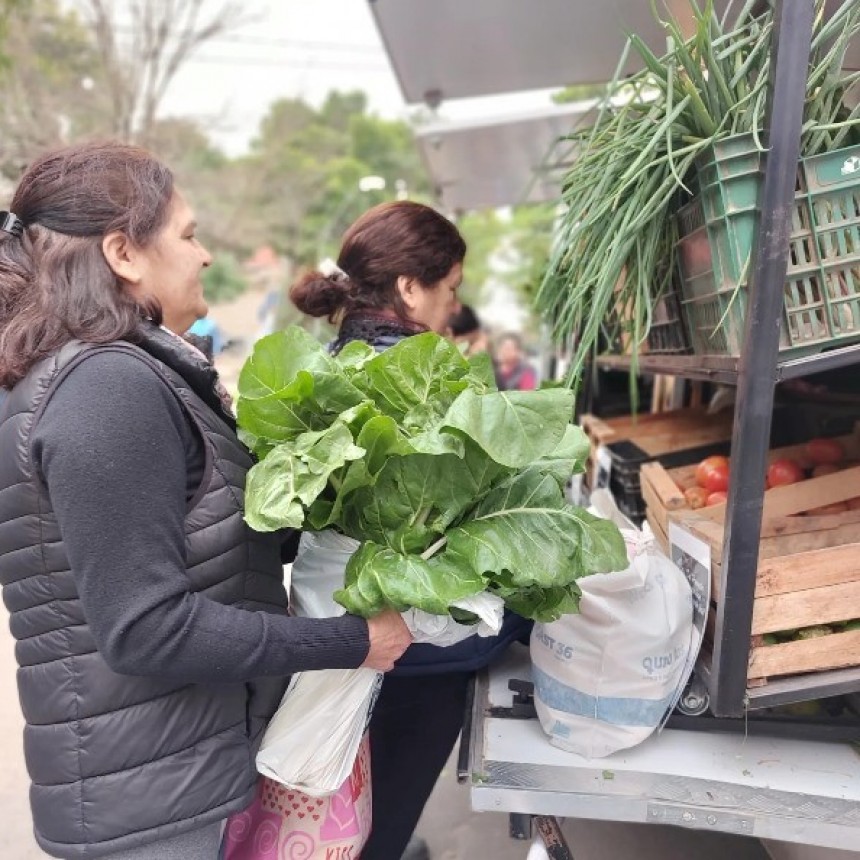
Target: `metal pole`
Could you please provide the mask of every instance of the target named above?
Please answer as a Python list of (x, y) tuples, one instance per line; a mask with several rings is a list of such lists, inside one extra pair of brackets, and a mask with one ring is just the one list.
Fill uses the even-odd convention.
[(742, 716), (745, 705), (751, 627), (761, 526), (766, 459), (769, 441), (791, 222), (814, 9), (814, 0), (784, 0), (776, 4), (766, 119), (767, 148), (763, 186), (759, 197), (760, 220), (753, 252), (744, 344), (740, 363), (732, 451), (731, 474), (723, 552), (721, 595), (718, 608), (711, 679), (711, 708), (717, 716)]

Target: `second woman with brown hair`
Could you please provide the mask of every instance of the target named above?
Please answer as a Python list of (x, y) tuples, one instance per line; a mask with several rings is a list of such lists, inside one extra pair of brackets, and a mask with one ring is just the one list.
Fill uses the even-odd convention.
[[(453, 223), (431, 208), (408, 200), (379, 205), (362, 215), (345, 233), (334, 273), (309, 272), (292, 289), (290, 295), (298, 309), (314, 317), (326, 317), (339, 328), (331, 347), (335, 353), (354, 340), (364, 341), (381, 352), (406, 337), (430, 330), (445, 335), (451, 315), (459, 309), (458, 293), (467, 245)], [(499, 636), (486, 638), (474, 636), (454, 646), (412, 645), (386, 677), (370, 723), (374, 824), (361, 860), (400, 860), (428, 798), (461, 730), (470, 676), (501, 653), (513, 641), (527, 635), (531, 623), (509, 613)]]

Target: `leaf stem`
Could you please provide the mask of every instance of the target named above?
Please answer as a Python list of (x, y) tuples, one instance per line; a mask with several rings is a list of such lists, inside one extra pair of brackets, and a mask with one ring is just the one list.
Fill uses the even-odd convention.
[(429, 547), (421, 554), (421, 558), (426, 561), (434, 555), (447, 544), (447, 537), (443, 536)]
[(420, 510), (412, 522), (412, 526), (420, 528), (424, 526), (432, 510), (432, 505), (429, 505)]

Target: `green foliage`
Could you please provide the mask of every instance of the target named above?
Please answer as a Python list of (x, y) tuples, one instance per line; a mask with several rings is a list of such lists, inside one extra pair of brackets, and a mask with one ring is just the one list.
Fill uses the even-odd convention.
[(626, 567), (626, 552), (617, 528), (565, 503), (564, 486), (572, 474), (583, 469), (589, 445), (582, 431), (571, 424), (573, 394), (561, 388), (529, 392), (498, 392), (484, 358), (466, 359), (450, 342), (432, 332), (408, 338), (378, 355), (366, 344), (354, 343), (333, 357), (303, 329), (293, 327), (260, 340), (239, 379), (238, 420), (242, 437), (261, 459), (249, 474), (246, 496), (246, 520), (261, 531), (287, 527), (319, 530), (332, 527), (363, 543), (347, 565), (345, 585), (335, 598), (350, 611), (368, 617), (388, 607), (446, 614), (454, 601), (485, 591), (496, 593), (521, 614), (544, 621), (576, 609), (579, 576)]
[(482, 289), (490, 279), (504, 284), (530, 304), (541, 280), (550, 250), (554, 215), (552, 205), (534, 205), (516, 206), (506, 218), (494, 210), (486, 210), (468, 213), (458, 220), (458, 228), (467, 242), (468, 250), (465, 262), (462, 296), (467, 303), (475, 304), (480, 303)]
[(221, 254), (214, 257), (212, 264), (204, 272), (202, 277), (205, 297), (212, 302), (227, 301), (243, 293), (248, 287), (247, 281), (236, 259), (228, 254)]
[(0, 0), (0, 33), (3, 61), (0, 74), (3, 90), (3, 110), (0, 114), (0, 171), (11, 179), (17, 179), (23, 166), (38, 152), (67, 140), (105, 134), (110, 127), (109, 119), (110, 109), (105, 98), (98, 56), (89, 31), (74, 12), (68, 10), (55, 0), (33, 0), (25, 3), (14, 0)]
[[(404, 184), (411, 199), (429, 199), (429, 185), (407, 123), (382, 119), (370, 113), (364, 92), (331, 92), (321, 107), (312, 106), (299, 99), (278, 100), (261, 123), (249, 155), (230, 159), (214, 145), (202, 126), (190, 117), (148, 117), (144, 127), (132, 122), (129, 129), (175, 171), (178, 185), (196, 211), (201, 240), (217, 255), (226, 254), (242, 260), (267, 243), (299, 265), (317, 264), (322, 257), (335, 256), (344, 230), (367, 208), (396, 196)], [(3, 90), (3, 109), (0, 113), (0, 173), (15, 181), (34, 154), (61, 144), (87, 138), (116, 136), (120, 113), (128, 121), (129, 100), (140, 97), (132, 91), (146, 75), (133, 62), (133, 53), (105, 49), (130, 34), (112, 33), (113, 17), (83, 19), (74, 9), (93, 10), (92, 2), (67, 3), (62, 0), (0, 0), (0, 78)], [(209, 296), (219, 300), (240, 290), (233, 264), (219, 261), (206, 277)], [(386, 189), (362, 192), (357, 185), (363, 176), (383, 176)], [(141, 16), (147, 8), (162, 14), (157, 0), (134, 4)], [(191, 0), (182, 0), (176, 10), (190, 8)], [(109, 12), (115, 4), (105, 3), (102, 7)]]
[[(255, 211), (266, 221), (270, 233), (269, 240), (300, 264), (317, 264), (321, 258), (336, 255), (342, 233), (363, 211), (375, 204), (393, 198), (398, 179), (404, 181), (412, 197), (427, 192), (427, 183), (408, 125), (401, 122), (384, 120), (367, 113), (366, 98), (362, 92), (332, 92), (318, 111), (298, 99), (287, 99), (276, 102), (262, 124), (251, 155), (247, 160)], [(384, 191), (361, 192), (358, 187), (360, 177), (379, 175), (387, 182)]]
[(8, 64), (9, 60), (4, 48), (11, 17), (16, 10), (23, 7), (24, 0), (0, 0), (0, 69)]

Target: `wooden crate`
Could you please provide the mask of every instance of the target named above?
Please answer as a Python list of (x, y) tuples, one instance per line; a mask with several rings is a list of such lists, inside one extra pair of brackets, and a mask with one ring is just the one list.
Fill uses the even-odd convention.
[(658, 456), (676, 451), (691, 449), (731, 439), (733, 418), (731, 409), (711, 416), (702, 408), (689, 408), (660, 413), (648, 413), (640, 415), (628, 415), (604, 419), (588, 414), (582, 416), (581, 424), (591, 443), (589, 460), (586, 465), (586, 485), (590, 486), (597, 447), (621, 441), (631, 441), (650, 456)]
[[(813, 639), (766, 644), (764, 635), (860, 618), (860, 510), (822, 516), (800, 516), (803, 511), (860, 496), (860, 466), (854, 466), (837, 473), (766, 491), (754, 602), (748, 680), (751, 686), (766, 683), (767, 679), (860, 665), (860, 631), (839, 631)], [(708, 544), (711, 550), (712, 607), (715, 612), (722, 590), (725, 504), (690, 512), (676, 482), (692, 479), (693, 467), (667, 471), (655, 464), (647, 464), (642, 471), (643, 493), (648, 503), (648, 522), (668, 552), (668, 524), (675, 522)], [(841, 438), (850, 458), (858, 452), (858, 439), (855, 435)], [(801, 453), (803, 445), (772, 451), (771, 458)]]
[(656, 456), (677, 450), (687, 449), (727, 440), (731, 438), (733, 416), (730, 410), (709, 416), (704, 409), (692, 408), (659, 413), (649, 413), (636, 416), (628, 415), (605, 419), (588, 414), (582, 416), (581, 423), (594, 448), (625, 440), (632, 441), (650, 456)]
[[(859, 512), (854, 511), (828, 516), (797, 516), (797, 514), (834, 502), (860, 497), (860, 481), (854, 477), (855, 471), (846, 469), (833, 475), (803, 481), (797, 484), (765, 491), (762, 538), (785, 536), (800, 533), (824, 532), (860, 522)], [(696, 485), (695, 478), (696, 464), (667, 470), (657, 462), (643, 464), (640, 474), (642, 492), (647, 508), (647, 519), (658, 539), (665, 549), (668, 524), (671, 514), (692, 513), (683, 491)], [(845, 449), (847, 461), (860, 461), (860, 424), (853, 434), (837, 437)], [(768, 454), (768, 463), (781, 458), (791, 458), (802, 462), (804, 458), (804, 443), (770, 450)], [(696, 514), (717, 524), (721, 533), (726, 508), (724, 504), (696, 510)], [(828, 545), (821, 542), (817, 547), (804, 544), (809, 549)]]

